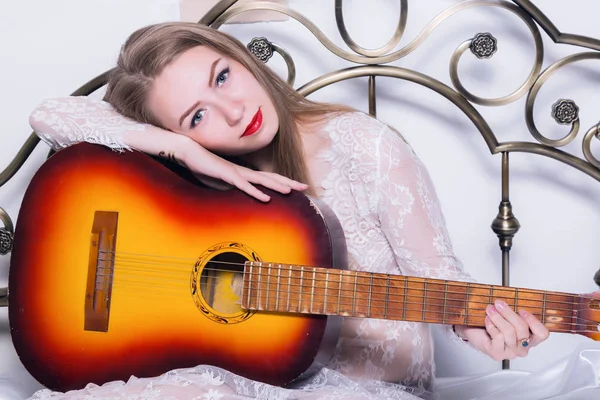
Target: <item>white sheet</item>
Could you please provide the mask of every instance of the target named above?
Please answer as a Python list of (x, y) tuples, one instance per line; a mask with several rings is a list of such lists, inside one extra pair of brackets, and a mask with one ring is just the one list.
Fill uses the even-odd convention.
[[(580, 347), (569, 356), (538, 371), (532, 372), (508, 370), (476, 376), (438, 379), (438, 389), (440, 400), (548, 400), (595, 400), (600, 399), (600, 345), (590, 344)], [(27, 398), (27, 391), (6, 377), (0, 377), (0, 400), (22, 400)]]

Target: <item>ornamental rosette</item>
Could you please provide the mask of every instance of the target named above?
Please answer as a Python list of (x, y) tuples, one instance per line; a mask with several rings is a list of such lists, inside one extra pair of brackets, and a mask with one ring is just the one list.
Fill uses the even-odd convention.
[(9, 253), (11, 251), (12, 247), (13, 240), (13, 236), (10, 232), (3, 228), (0, 228), (0, 255), (5, 255)]
[(253, 38), (249, 44), (247, 45), (247, 49), (256, 57), (261, 61), (265, 63), (273, 56), (273, 45), (267, 39), (263, 37)]
[(497, 39), (493, 37), (490, 33), (479, 33), (472, 39), (470, 47), (471, 52), (479, 59), (490, 58), (497, 50)]
[(552, 115), (555, 120), (560, 124), (568, 125), (578, 120), (579, 108), (573, 100), (563, 99), (559, 99), (552, 107)]

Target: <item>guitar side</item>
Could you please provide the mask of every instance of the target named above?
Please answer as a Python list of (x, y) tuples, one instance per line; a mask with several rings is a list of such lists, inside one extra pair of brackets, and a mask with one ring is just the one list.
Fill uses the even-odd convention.
[[(339, 224), (326, 208), (318, 207), (303, 194), (278, 195), (274, 193), (268, 205), (261, 203), (236, 190), (224, 192), (204, 188), (184, 179), (142, 153), (117, 154), (102, 146), (79, 144), (56, 153), (42, 166), (30, 184), (21, 207), (16, 230), (9, 279), (10, 298), (9, 319), (13, 342), (23, 364), (36, 379), (49, 388), (63, 391), (82, 387), (91, 382), (99, 384), (114, 380), (126, 380), (131, 376), (155, 376), (171, 369), (206, 364), (215, 365), (246, 377), (278, 385), (284, 385), (316, 369), (329, 358), (337, 340), (339, 321), (333, 317), (249, 312), (206, 303), (198, 294), (200, 283), (210, 290), (224, 285), (209, 276), (199, 279), (197, 270), (226, 264), (202, 264), (216, 254), (284, 263), (340, 268), (345, 265), (345, 242)], [(107, 331), (86, 330), (86, 295), (89, 291), (90, 238), (96, 210), (118, 215), (114, 267), (111, 277), (110, 311)], [(96, 279), (109, 275), (97, 272)]]

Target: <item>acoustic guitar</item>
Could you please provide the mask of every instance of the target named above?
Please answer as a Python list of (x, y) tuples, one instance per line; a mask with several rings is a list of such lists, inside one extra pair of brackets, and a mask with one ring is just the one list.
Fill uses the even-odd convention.
[(499, 297), (516, 309), (527, 308), (553, 332), (578, 333), (599, 341), (600, 298), (591, 296), (346, 270), (345, 237), (338, 221), (325, 205), (296, 191), (286, 196), (270, 192), (271, 202), (262, 203), (237, 190), (223, 191), (209, 189), (151, 157), (140, 152), (117, 153), (103, 146), (83, 143), (59, 151), (43, 164), (29, 184), (18, 216), (9, 279), (9, 321), (13, 343), (24, 366), (44, 386), (61, 391), (128, 378), (155, 376), (172, 369), (207, 364), (218, 366), (248, 378), (283, 386), (316, 372), (332, 355), (343, 316), (483, 326), (486, 305)]

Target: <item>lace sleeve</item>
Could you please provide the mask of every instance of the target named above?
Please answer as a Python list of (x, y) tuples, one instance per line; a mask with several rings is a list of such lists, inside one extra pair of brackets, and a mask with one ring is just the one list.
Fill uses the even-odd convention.
[[(445, 221), (437, 195), (427, 169), (407, 142), (398, 134), (386, 126), (379, 135), (376, 153), (378, 169), (377, 173), (376, 208), (383, 231), (393, 250), (395, 258), (403, 273), (408, 275), (468, 282), (475, 281), (464, 269), (462, 263), (455, 254), (448, 234)], [(463, 348), (476, 349), (459, 337), (450, 325), (440, 326), (451, 342)]]
[(132, 150), (132, 146), (126, 141), (126, 133), (130, 131), (144, 131), (149, 126), (129, 119), (121, 115), (107, 102), (83, 96), (81, 97), (69, 97), (48, 99), (41, 102), (34, 110), (30, 116), (30, 125), (39, 137), (55, 150), (61, 149), (80, 142), (87, 142), (105, 145), (117, 151)]
[(461, 281), (473, 281), (469, 274), (465, 272), (461, 262), (454, 253), (438, 198), (427, 170), (408, 144), (399, 135), (386, 126), (379, 136), (376, 150), (378, 161), (376, 201), (377, 213), (383, 230), (393, 250), (397, 263), (405, 274), (409, 275)]

